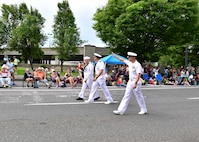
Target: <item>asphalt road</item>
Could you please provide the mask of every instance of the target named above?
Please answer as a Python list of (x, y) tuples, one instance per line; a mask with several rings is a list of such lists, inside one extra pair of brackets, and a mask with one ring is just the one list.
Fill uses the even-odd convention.
[(137, 103), (133, 95), (127, 110), (126, 114), (122, 116), (115, 115), (111, 112), (116, 109), (124, 93), (125, 88), (119, 87), (109, 87), (111, 93), (116, 103), (109, 105), (102, 104), (105, 100), (101, 90), (98, 91), (101, 96), (100, 100), (93, 104), (85, 104), (84, 102), (75, 100), (76, 97), (81, 88), (76, 88), (72, 89), (68, 88), (50, 89), (43, 87), (37, 89), (17, 87), (14, 87), (10, 89), (0, 89), (0, 142), (199, 142), (199, 87), (186, 87), (180, 86), (176, 87), (172, 86), (145, 86), (142, 88), (148, 109), (148, 114), (141, 116), (137, 114), (139, 110)]

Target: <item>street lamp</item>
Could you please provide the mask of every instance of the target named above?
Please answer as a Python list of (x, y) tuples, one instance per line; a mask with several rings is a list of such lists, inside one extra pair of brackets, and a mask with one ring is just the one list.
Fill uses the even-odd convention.
[(188, 44), (186, 44), (185, 55), (185, 67), (187, 67), (188, 63)]
[(51, 38), (52, 34), (50, 33), (46, 34), (48, 35), (49, 45), (49, 49), (51, 46)]

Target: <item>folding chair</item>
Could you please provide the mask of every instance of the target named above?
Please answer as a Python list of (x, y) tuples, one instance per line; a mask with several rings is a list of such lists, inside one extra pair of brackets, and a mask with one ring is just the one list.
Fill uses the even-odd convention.
[(144, 73), (143, 75), (143, 79), (147, 82), (149, 81), (149, 77), (148, 73)]
[(74, 81), (74, 87), (79, 86), (77, 87), (81, 87), (82, 83), (82, 81), (80, 77), (76, 77)]
[(156, 75), (157, 84), (161, 84), (162, 82), (162, 78), (163, 80), (162, 76), (163, 75), (159, 73), (159, 74)]

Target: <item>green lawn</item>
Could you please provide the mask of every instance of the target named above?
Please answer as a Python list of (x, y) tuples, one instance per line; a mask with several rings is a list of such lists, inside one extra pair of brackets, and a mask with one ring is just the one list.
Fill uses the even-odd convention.
[(18, 73), (16, 74), (21, 75), (23, 75), (25, 71), (26, 68), (24, 68), (18, 67)]
[[(24, 75), (24, 73), (26, 69), (27, 68), (19, 67), (18, 66), (18, 71), (17, 75)], [(75, 76), (78, 76), (79, 73), (77, 72), (73, 72), (74, 77)], [(60, 76), (64, 76), (65, 72), (61, 72), (61, 74), (59, 71), (60, 75)], [(0, 69), (1, 69), (1, 68), (0, 67)]]

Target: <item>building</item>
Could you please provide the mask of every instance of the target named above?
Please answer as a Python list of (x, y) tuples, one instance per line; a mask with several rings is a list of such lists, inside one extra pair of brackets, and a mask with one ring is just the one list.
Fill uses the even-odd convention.
[[(79, 61), (81, 60), (82, 61), (84, 56), (90, 56), (92, 61), (93, 59), (93, 55), (95, 52), (100, 54), (104, 56), (109, 55), (110, 53), (110, 49), (108, 48), (101, 47), (97, 47), (93, 45), (85, 45), (82, 47), (78, 47), (79, 51), (79, 53), (78, 53), (70, 59), (69, 60), (64, 62), (65, 65), (70, 64), (75, 64)], [(34, 63), (44, 64), (59, 65), (60, 63), (60, 61), (58, 59), (57, 52), (51, 48), (42, 48), (43, 52), (44, 50), (44, 55), (42, 60), (34, 60)], [(0, 60), (3, 60), (4, 56), (4, 55), (8, 55), (8, 57), (13, 58), (11, 57), (15, 56), (20, 59), (21, 54), (15, 51), (8, 51), (8, 50), (3, 53), (0, 53)]]

